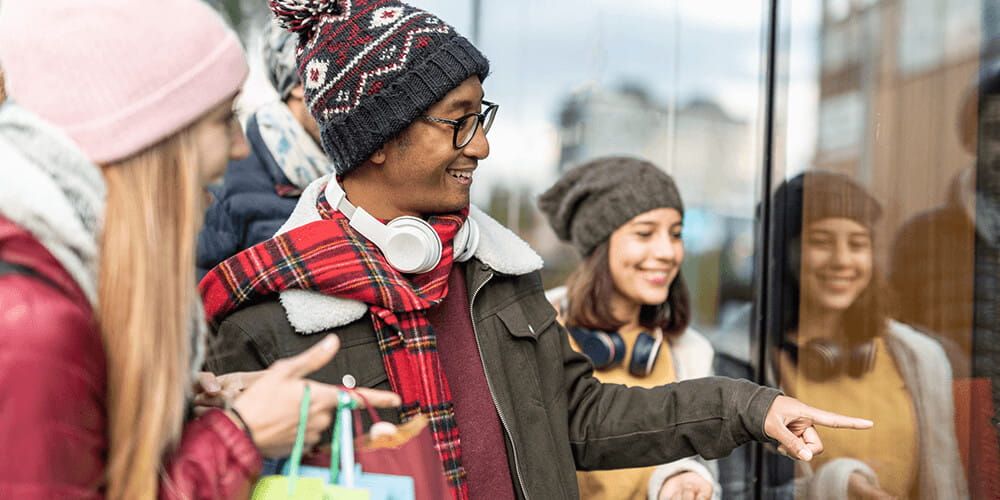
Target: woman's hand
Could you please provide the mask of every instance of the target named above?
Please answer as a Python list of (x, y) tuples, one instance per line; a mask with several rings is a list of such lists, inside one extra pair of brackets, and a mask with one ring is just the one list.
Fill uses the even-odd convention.
[(708, 500), (712, 497), (713, 491), (713, 487), (711, 483), (695, 472), (688, 471), (677, 474), (667, 479), (663, 484), (658, 495), (658, 500)]
[(872, 484), (867, 477), (860, 473), (855, 472), (850, 475), (848, 483), (848, 498), (852, 500), (891, 500), (897, 498), (882, 489)]
[(266, 370), (250, 372), (236, 372), (217, 376), (209, 372), (199, 372), (194, 389), (195, 394), (193, 402), (195, 407), (195, 414), (200, 415), (212, 408), (228, 409), (235, 400), (237, 396), (264, 374)]
[[(321, 342), (299, 355), (277, 361), (255, 378), (247, 388), (235, 398), (232, 406), (240, 415), (248, 427), (260, 452), (266, 457), (278, 457), (287, 456), (293, 447), (299, 418), (299, 409), (305, 385), (310, 384), (311, 396), (305, 439), (307, 447), (314, 445), (319, 441), (321, 433), (330, 427), (340, 392), (335, 386), (307, 380), (303, 377), (324, 366), (333, 358), (339, 348), (339, 339), (334, 335), (330, 335)], [(383, 408), (399, 406), (402, 402), (398, 395), (387, 391), (360, 388), (355, 390), (366, 398), (368, 403), (374, 407)]]

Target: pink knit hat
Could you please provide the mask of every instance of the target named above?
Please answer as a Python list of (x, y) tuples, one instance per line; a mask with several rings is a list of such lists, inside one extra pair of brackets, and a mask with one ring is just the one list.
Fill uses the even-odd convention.
[(9, 98), (67, 132), (94, 163), (106, 163), (126, 158), (178, 131), (239, 90), (249, 70), (239, 41), (217, 13), (200, 0), (4, 0), (0, 2), (0, 66), (4, 70)]

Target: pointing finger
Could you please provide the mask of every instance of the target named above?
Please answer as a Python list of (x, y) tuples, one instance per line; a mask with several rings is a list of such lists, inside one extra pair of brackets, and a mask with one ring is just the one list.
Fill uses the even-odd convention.
[(811, 407), (807, 405), (803, 405), (802, 412), (802, 416), (810, 419), (816, 424), (833, 428), (845, 428), (862, 430), (872, 428), (874, 424), (871, 420), (857, 418), (841, 415)]
[[(363, 407), (366, 399), (368, 404), (375, 408), (386, 408), (399, 407), (402, 403), (400, 397), (394, 393), (388, 391), (365, 388), (357, 388), (351, 391), (351, 397), (358, 403), (359, 407)], [(313, 398), (316, 403), (328, 408), (332, 408), (337, 406), (341, 390), (335, 386), (314, 382), (310, 382)]]

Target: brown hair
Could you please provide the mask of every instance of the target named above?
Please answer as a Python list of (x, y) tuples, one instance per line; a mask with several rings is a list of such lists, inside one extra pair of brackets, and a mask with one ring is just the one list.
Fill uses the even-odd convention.
[[(595, 248), (574, 271), (567, 280), (567, 307), (565, 319), (566, 326), (575, 326), (606, 331), (615, 331), (624, 326), (624, 322), (614, 317), (609, 299), (615, 292), (615, 287), (611, 273), (609, 261), (609, 241), (604, 241)], [(650, 330), (660, 328), (665, 335), (680, 335), (690, 324), (690, 303), (689, 294), (682, 274), (680, 270), (670, 285), (666, 302), (656, 305), (644, 305), (640, 306), (639, 321), (640, 325)]]
[(162, 459), (179, 438), (185, 413), (185, 391), (190, 382), (192, 307), (195, 300), (194, 243), (200, 225), (198, 168), (191, 130), (196, 124), (135, 155), (102, 167), (107, 186), (107, 208), (101, 248), (98, 313), (107, 359), (107, 406), (109, 442), (106, 496), (111, 499), (156, 498)]

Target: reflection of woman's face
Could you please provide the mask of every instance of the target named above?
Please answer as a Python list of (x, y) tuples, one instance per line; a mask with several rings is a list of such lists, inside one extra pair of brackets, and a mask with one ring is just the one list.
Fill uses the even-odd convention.
[(832, 311), (844, 311), (856, 300), (871, 282), (873, 265), (873, 253), (871, 233), (866, 227), (853, 220), (845, 218), (825, 218), (809, 224), (804, 228), (802, 244), (801, 273), (802, 300), (811, 306)]
[(609, 266), (615, 288), (621, 296), (634, 304), (643, 305), (658, 305), (666, 301), (670, 284), (677, 275), (684, 255), (684, 247), (681, 239), (682, 215), (674, 208), (660, 208), (643, 213), (635, 217), (612, 233), (609, 240)]

